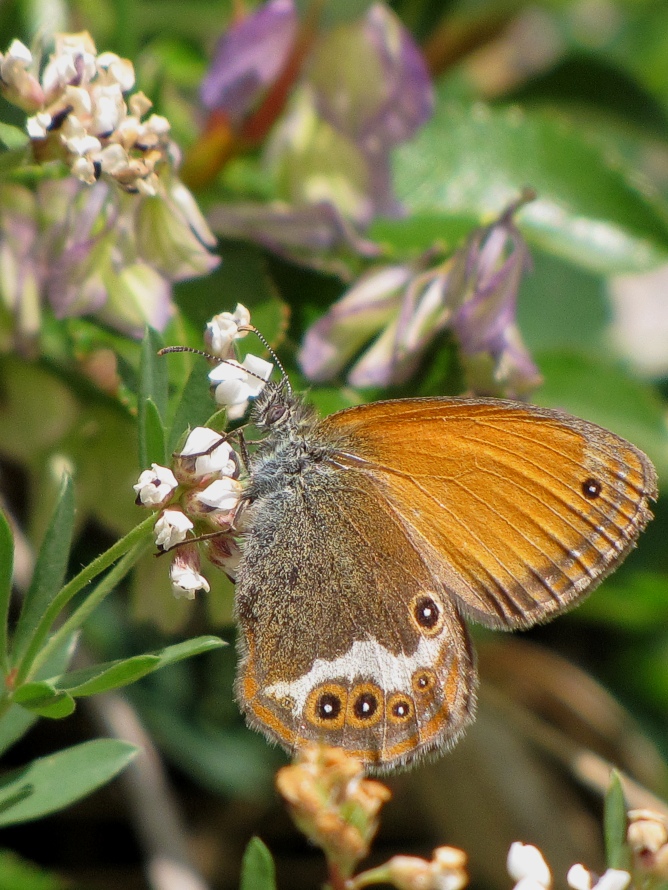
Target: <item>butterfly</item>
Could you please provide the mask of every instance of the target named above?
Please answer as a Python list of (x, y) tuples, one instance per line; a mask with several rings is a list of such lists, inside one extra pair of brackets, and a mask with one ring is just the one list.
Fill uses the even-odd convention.
[(255, 403), (251, 419), (265, 435), (250, 459), (250, 479), (244, 495), (245, 528), (235, 596), (241, 657), (235, 692), (249, 723), (292, 753), (311, 740), (342, 747), (376, 771), (406, 765), (423, 755), (452, 745), (474, 717), (477, 673), (467, 620), (498, 629), (528, 628), (574, 606), (621, 563), (652, 516), (647, 502), (657, 496), (655, 467), (641, 450), (609, 431), (559, 411), (498, 399), (417, 398), (374, 402), (321, 417), (284, 381), (267, 385)]

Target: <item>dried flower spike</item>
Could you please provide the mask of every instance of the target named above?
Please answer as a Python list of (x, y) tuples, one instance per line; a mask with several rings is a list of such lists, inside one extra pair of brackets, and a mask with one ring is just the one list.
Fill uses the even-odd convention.
[(368, 853), (370, 844), (377, 830), (379, 810), (392, 794), (382, 783), (364, 778), (362, 763), (347, 755), (342, 749), (310, 744), (303, 747), (292, 765), (280, 769), (276, 778), (277, 788), (286, 801), (294, 821), (302, 832), (325, 852), (330, 869), (343, 878), (351, 877), (357, 863)]

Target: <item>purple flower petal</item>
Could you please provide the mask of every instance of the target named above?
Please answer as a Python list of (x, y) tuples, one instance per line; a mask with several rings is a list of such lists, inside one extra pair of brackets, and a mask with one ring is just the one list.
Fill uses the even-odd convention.
[(217, 204), (209, 211), (208, 220), (214, 231), (222, 237), (251, 239), (278, 253), (293, 255), (295, 251), (329, 251), (345, 248), (367, 258), (378, 256), (381, 250), (376, 244), (362, 237), (342, 215), (333, 204), (325, 201), (299, 207), (279, 203), (267, 204), (253, 203)]
[(239, 122), (256, 102), (264, 90), (275, 81), (284, 66), (295, 40), (298, 24), (297, 14), (293, 0), (270, 0), (250, 15), (232, 26), (219, 40), (210, 69), (201, 86), (201, 101), (210, 110), (224, 111), (234, 123)]

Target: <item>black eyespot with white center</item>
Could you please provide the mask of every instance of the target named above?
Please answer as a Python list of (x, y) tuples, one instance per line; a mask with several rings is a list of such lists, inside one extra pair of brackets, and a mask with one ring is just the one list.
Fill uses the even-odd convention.
[(595, 500), (600, 496), (602, 489), (601, 483), (596, 479), (592, 477), (588, 477), (582, 484), (582, 491), (585, 498), (589, 500)]
[(427, 630), (433, 629), (439, 621), (440, 611), (438, 606), (432, 598), (427, 596), (420, 596), (416, 602), (414, 610), (415, 618), (419, 626)]
[(319, 718), (324, 721), (332, 721), (337, 719), (341, 711), (342, 705), (341, 700), (337, 695), (327, 692), (320, 696), (317, 705), (317, 713)]
[(378, 709), (378, 700), (376, 696), (369, 692), (364, 692), (358, 696), (354, 703), (353, 710), (356, 717), (360, 720), (367, 720), (372, 718)]
[(415, 708), (412, 700), (410, 696), (403, 692), (395, 692), (389, 698), (387, 705), (387, 709), (388, 719), (390, 723), (399, 724), (404, 724), (413, 719), (415, 714)]

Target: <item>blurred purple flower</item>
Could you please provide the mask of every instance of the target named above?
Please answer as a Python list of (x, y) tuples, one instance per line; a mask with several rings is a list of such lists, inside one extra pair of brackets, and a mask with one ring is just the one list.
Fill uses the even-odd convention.
[(219, 261), (198, 238), (202, 220), (179, 193), (180, 181), (166, 182), (162, 197), (126, 195), (103, 180), (90, 187), (70, 177), (56, 180), (41, 180), (33, 191), (23, 186), (4, 186), (0, 198), (0, 299), (14, 316), (15, 335), (25, 338), (38, 334), (42, 304), (49, 305), (57, 318), (90, 315), (131, 336), (140, 338), (147, 324), (162, 331), (172, 315), (171, 282), (209, 272)]
[(515, 204), (492, 225), (475, 231), (464, 246), (445, 262), (432, 267), (433, 256), (425, 255), (417, 263), (377, 268), (364, 276), (307, 331), (299, 358), (303, 371), (309, 379), (321, 381), (333, 378), (356, 357), (375, 334), (377, 338), (359, 357), (347, 374), (348, 381), (355, 386), (386, 386), (404, 382), (415, 370), (426, 349), (443, 330), (450, 329), (459, 341), (461, 359), (469, 387), (474, 393), (521, 397), (540, 384), (540, 374), (523, 344), (515, 321), (517, 291), (529, 259), (526, 245), (512, 220)]
[(247, 17), (233, 24), (218, 41), (209, 71), (202, 83), (200, 92), (202, 103), (209, 111), (223, 111), (234, 125), (239, 125), (260, 99), (269, 86), (275, 82), (285, 65), (295, 42), (298, 28), (297, 12), (293, 0), (270, 0)]
[[(313, 31), (312, 23), (298, 20), (294, 0), (270, 0), (246, 19), (232, 27), (219, 44), (212, 66), (202, 85), (202, 98), (208, 110), (235, 122), (242, 141), (258, 128), (258, 120), (251, 115), (261, 101), (265, 101), (257, 118), (276, 123), (264, 147), (264, 160), (274, 176), (275, 196), (298, 213), (311, 206), (329, 204), (355, 225), (365, 227), (377, 215), (397, 215), (402, 211), (392, 188), (390, 153), (395, 146), (410, 138), (432, 113), (433, 93), (426, 64), (412, 37), (392, 11), (383, 3), (373, 3), (362, 16)], [(245, 221), (239, 221), (235, 206), (217, 205), (210, 216), (215, 230), (226, 235), (247, 236)], [(307, 231), (302, 242), (295, 245), (296, 225), (285, 241), (281, 239), (277, 219), (285, 220), (285, 207), (277, 212), (265, 206), (266, 224), (271, 233), (267, 238), (280, 247), (314, 249)], [(323, 240), (335, 244), (340, 241), (340, 226)], [(258, 219), (254, 226), (255, 237), (264, 240)]]
[(494, 225), (474, 232), (451, 274), (451, 296), (458, 302), (449, 324), (458, 339), (469, 386), (478, 394), (502, 394), (512, 397), (522, 397), (541, 383), (540, 374), (522, 340), (515, 321), (517, 296), (522, 276), (529, 266), (528, 248), (512, 219), (513, 206)]

